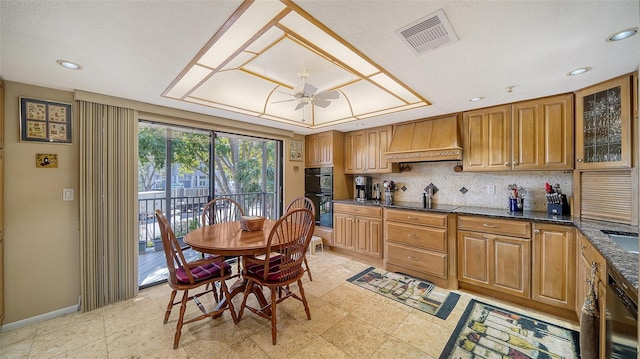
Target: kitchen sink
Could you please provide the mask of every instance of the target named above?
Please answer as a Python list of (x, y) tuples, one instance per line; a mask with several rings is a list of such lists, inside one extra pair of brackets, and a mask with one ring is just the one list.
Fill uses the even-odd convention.
[(638, 253), (639, 249), (639, 241), (637, 233), (623, 232), (604, 230), (600, 230), (604, 233), (608, 235), (611, 240), (612, 240), (626, 251), (632, 253)]

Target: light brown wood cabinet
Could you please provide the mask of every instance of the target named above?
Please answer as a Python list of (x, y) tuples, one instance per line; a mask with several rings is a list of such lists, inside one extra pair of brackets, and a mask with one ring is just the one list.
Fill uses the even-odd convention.
[(385, 209), (385, 222), (386, 270), (405, 273), (429, 280), (440, 286), (448, 288), (448, 247), (448, 214)]
[(638, 94), (639, 86), (639, 76), (638, 71), (637, 71), (633, 73), (633, 89), (632, 93), (633, 99), (633, 116), (634, 118), (638, 118), (639, 110), (638, 111), (638, 106), (639, 92)]
[(367, 255), (376, 258), (382, 258), (383, 253), (382, 246), (382, 207), (354, 205), (336, 203), (334, 206), (334, 219), (333, 246)]
[(466, 112), (463, 115), (464, 151), (464, 171), (565, 170), (573, 169), (573, 98), (571, 94), (555, 96)]
[(335, 163), (334, 158), (338, 156), (341, 158), (343, 155), (343, 148), (344, 134), (337, 131), (330, 131), (321, 133), (305, 136), (305, 167), (317, 167), (334, 166)]
[(566, 94), (528, 101), (513, 103), (513, 147), (512, 170), (573, 170), (573, 155), (574, 151), (573, 134), (573, 94)]
[(504, 293), (526, 298), (530, 298), (531, 282), (531, 239), (531, 222), (466, 216), (459, 216), (458, 221), (458, 280)]
[(533, 228), (533, 246), (532, 273), (532, 299), (542, 303), (570, 310), (575, 310), (576, 281), (576, 258), (575, 229), (569, 226), (541, 223), (534, 223)]
[(345, 134), (345, 174), (360, 174), (389, 173), (398, 171), (398, 164), (389, 162), (384, 158), (384, 154), (388, 149), (392, 134), (392, 126), (385, 126), (365, 130), (349, 132)]
[(600, 314), (599, 318), (600, 338), (599, 345), (600, 353), (599, 358), (606, 358), (606, 284), (607, 277), (605, 260), (602, 256), (579, 231), (576, 233), (577, 251), (577, 268), (576, 291), (576, 302), (575, 309), (578, 319), (581, 320), (581, 310), (586, 298), (589, 288), (588, 280), (592, 279), (592, 265), (595, 266), (595, 287), (599, 312)]
[(575, 168), (581, 170), (615, 168), (629, 168), (631, 164), (631, 93), (630, 89), (632, 80), (630, 75), (626, 75), (575, 92), (576, 121), (575, 142)]

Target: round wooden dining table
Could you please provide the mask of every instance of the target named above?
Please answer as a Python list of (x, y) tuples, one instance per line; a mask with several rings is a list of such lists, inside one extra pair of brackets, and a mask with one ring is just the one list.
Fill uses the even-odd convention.
[[(228, 222), (206, 225), (188, 232), (183, 238), (184, 242), (195, 250), (205, 253), (227, 257), (265, 254), (267, 250), (267, 243), (270, 232), (277, 220), (265, 220), (263, 226), (262, 230), (252, 231), (251, 232), (242, 230), (240, 221)], [(239, 280), (232, 284), (229, 290), (231, 298), (239, 294), (243, 293), (246, 287), (246, 281), (240, 276)], [(253, 292), (262, 308), (267, 304), (266, 298), (258, 286), (254, 286)], [(222, 307), (225, 303), (225, 298), (218, 303), (217, 308)]]

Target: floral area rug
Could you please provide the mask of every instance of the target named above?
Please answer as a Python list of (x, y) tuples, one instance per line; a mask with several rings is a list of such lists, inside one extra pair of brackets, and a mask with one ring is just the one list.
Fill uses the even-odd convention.
[(446, 319), (453, 309), (460, 298), (459, 294), (437, 287), (433, 283), (402, 274), (390, 272), (372, 267), (371, 267), (348, 279), (347, 281), (386, 297), (427, 313), (435, 316), (441, 319)]
[(512, 358), (516, 359), (525, 358), (551, 358), (555, 359), (566, 358), (580, 358), (579, 339), (579, 333), (570, 329), (563, 328), (543, 321), (477, 301), (471, 300), (464, 312), (442, 353), (440, 359), (454, 358), (458, 359), (469, 358)]

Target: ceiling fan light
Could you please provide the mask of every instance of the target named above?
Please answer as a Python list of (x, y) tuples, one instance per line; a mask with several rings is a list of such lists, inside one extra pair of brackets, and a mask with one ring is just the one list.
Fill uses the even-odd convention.
[(615, 33), (608, 37), (606, 41), (609, 42), (614, 42), (623, 40), (628, 38), (637, 34), (638, 30), (638, 28), (630, 28)]

